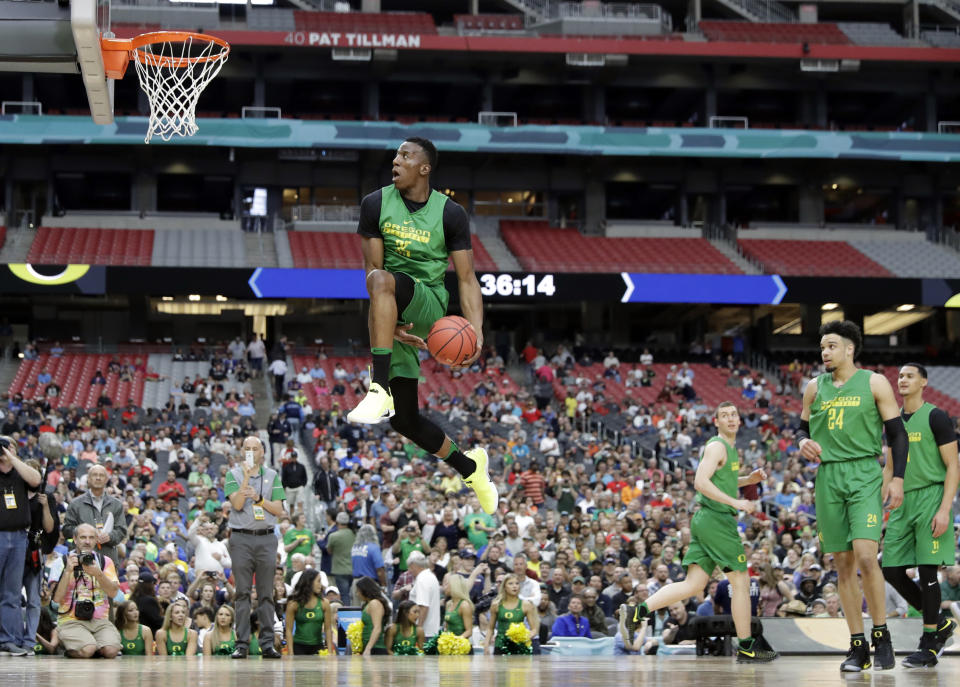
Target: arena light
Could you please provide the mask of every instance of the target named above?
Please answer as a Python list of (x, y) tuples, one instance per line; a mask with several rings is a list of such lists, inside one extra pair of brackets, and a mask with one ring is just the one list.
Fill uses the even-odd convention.
[(174, 300), (175, 299), (171, 296), (163, 296), (162, 299), (162, 301), (169, 302)]
[(824, 311), (831, 311), (835, 310), (839, 307), (839, 303), (827, 303), (823, 304), (821, 309)]
[(908, 312), (912, 310), (916, 307), (914, 304), (902, 304), (895, 309), (899, 312)]
[(188, 300), (192, 302), (197, 302), (201, 300), (201, 296), (197, 294), (192, 294), (188, 295)]
[(215, 300), (218, 302), (227, 302), (228, 298), (224, 296), (218, 294), (217, 296), (216, 294)]

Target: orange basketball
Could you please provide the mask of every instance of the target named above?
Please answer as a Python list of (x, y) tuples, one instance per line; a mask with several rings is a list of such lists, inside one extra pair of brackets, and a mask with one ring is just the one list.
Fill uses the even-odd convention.
[(459, 365), (474, 354), (477, 344), (477, 335), (473, 327), (468, 320), (459, 316), (446, 316), (436, 321), (431, 328), (426, 341), (430, 354), (440, 363), (448, 365)]

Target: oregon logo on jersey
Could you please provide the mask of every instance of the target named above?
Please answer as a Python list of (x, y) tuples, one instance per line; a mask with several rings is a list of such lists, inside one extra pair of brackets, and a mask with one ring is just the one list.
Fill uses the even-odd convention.
[(839, 396), (833, 399), (822, 401), (821, 409), (839, 408), (846, 407), (859, 407), (861, 404), (861, 396)]
[(731, 463), (731, 467), (730, 469), (735, 472), (739, 472), (740, 468), (740, 462), (738, 461), (732, 461)]
[(308, 619), (313, 619), (317, 616), (316, 615), (315, 611), (309, 610), (308, 610), (304, 616)]

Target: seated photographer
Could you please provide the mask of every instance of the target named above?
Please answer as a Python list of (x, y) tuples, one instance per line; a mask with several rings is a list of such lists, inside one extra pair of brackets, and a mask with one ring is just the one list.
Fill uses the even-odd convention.
[(119, 585), (113, 561), (109, 558), (93, 552), (97, 542), (98, 531), (92, 525), (78, 524), (74, 533), (76, 549), (67, 555), (64, 569), (54, 595), (54, 601), (60, 607), (59, 634), (66, 653), (70, 657), (89, 658), (98, 654), (105, 658), (115, 658), (121, 650), (122, 642), (119, 631), (109, 620), (109, 600), (118, 594)]

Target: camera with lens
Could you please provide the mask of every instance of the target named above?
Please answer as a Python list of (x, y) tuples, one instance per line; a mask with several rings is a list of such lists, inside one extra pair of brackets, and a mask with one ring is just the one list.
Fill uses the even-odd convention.
[(88, 621), (92, 619), (95, 611), (95, 605), (92, 600), (85, 599), (83, 600), (78, 600), (75, 604), (74, 611), (74, 615), (77, 620), (84, 621)]
[(78, 554), (79, 562), (79, 566), (74, 569), (74, 577), (78, 579), (83, 576), (84, 572), (81, 566), (89, 566), (95, 564), (96, 558), (93, 553), (87, 552), (89, 553)]

